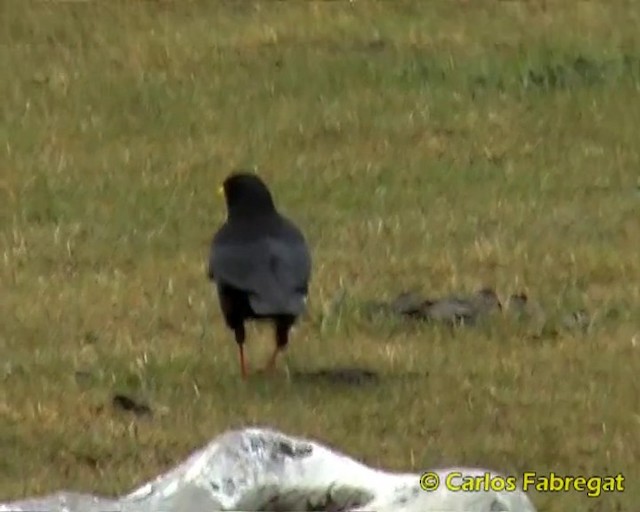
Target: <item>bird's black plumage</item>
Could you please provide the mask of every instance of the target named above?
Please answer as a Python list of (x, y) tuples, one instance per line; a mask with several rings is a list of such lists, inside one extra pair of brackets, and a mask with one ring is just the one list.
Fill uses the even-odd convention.
[(235, 172), (224, 181), (223, 188), (227, 209), (227, 219), (213, 237), (209, 258), (208, 277), (215, 282), (225, 322), (235, 333), (236, 341), (239, 345), (242, 370), (245, 375), (243, 348), (245, 337), (244, 322), (251, 319), (269, 319), (275, 323), (277, 348), (270, 362), (272, 366), (278, 351), (288, 345), (288, 331), (305, 308), (311, 271), (311, 257), (304, 235), (294, 223), (278, 212), (270, 192), (265, 183), (255, 174), (244, 172)]

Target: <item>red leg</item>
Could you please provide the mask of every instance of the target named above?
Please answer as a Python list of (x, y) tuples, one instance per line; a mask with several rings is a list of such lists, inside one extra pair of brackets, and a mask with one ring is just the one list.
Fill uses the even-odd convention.
[(266, 371), (272, 371), (275, 367), (276, 360), (278, 355), (280, 351), (280, 347), (275, 347), (274, 351), (269, 359), (265, 368)]
[(272, 371), (275, 367), (276, 361), (279, 353), (285, 349), (288, 343), (288, 333), (293, 321), (287, 317), (285, 320), (280, 319), (276, 321), (275, 330), (276, 346), (263, 371)]
[(235, 337), (239, 350), (239, 355), (242, 378), (246, 379), (248, 374), (246, 364), (244, 353), (244, 344), (246, 337), (246, 335), (243, 322), (241, 323), (234, 328)]
[(243, 345), (239, 345), (239, 351), (240, 363), (242, 378), (246, 379), (248, 375), (244, 354)]

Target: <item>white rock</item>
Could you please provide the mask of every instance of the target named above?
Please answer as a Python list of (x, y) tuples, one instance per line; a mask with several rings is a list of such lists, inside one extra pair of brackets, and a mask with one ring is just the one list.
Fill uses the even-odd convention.
[[(83, 512), (141, 512), (222, 511), (226, 510), (298, 512), (314, 510), (369, 512), (535, 512), (533, 505), (523, 491), (505, 492), (482, 491), (478, 492), (449, 491), (444, 484), (430, 493), (420, 488), (420, 475), (391, 473), (371, 468), (313, 441), (292, 437), (270, 429), (251, 428), (222, 434), (178, 466), (119, 499), (110, 499), (78, 493), (64, 492), (39, 498), (0, 504), (0, 512), (42, 512), (46, 511)], [(466, 476), (499, 475), (489, 470), (464, 468), (434, 469), (443, 483), (449, 472), (458, 471)]]

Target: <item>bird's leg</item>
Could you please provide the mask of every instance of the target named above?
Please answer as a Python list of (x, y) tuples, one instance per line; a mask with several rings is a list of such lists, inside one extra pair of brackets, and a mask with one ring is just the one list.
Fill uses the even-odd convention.
[(266, 371), (272, 371), (275, 367), (275, 365), (280, 348), (276, 347), (271, 355), (265, 368)]
[(276, 342), (276, 346), (265, 368), (266, 371), (271, 371), (274, 369), (278, 354), (285, 349), (288, 343), (288, 335), (291, 324), (289, 321), (277, 321), (276, 326), (275, 332)]
[(245, 379), (247, 378), (248, 374), (245, 361), (243, 345), (239, 345), (239, 354), (241, 370), (242, 378)]
[(239, 354), (241, 371), (243, 379), (246, 379), (248, 375), (244, 354), (244, 344), (246, 335), (244, 325), (242, 323), (234, 329), (235, 336), (236, 342), (239, 348)]

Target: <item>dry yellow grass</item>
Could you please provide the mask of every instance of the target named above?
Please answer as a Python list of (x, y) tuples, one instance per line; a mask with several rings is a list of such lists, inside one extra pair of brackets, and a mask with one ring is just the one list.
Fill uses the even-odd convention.
[[(0, 501), (65, 488), (110, 494), (122, 492), (171, 466), (223, 430), (256, 423), (323, 440), (371, 464), (408, 471), (453, 464), (480, 465), (515, 474), (528, 470), (578, 475), (625, 473), (627, 492), (594, 499), (575, 493), (532, 496), (540, 511), (633, 511), (640, 498), (639, 388), (640, 212), (638, 131), (640, 72), (639, 8), (632, 2), (141, 2), (35, 3), (7, 0), (2, 4), (0, 202)], [(237, 166), (256, 166), (269, 182), (282, 209), (304, 228), (314, 252), (314, 270), (309, 314), (293, 336), (287, 358), (289, 369), (358, 365), (382, 372), (382, 385), (356, 388), (289, 382), (284, 374), (240, 382), (233, 337), (226, 331), (204, 269), (209, 240), (225, 212), (214, 191), (225, 174)], [(531, 340), (524, 329), (506, 321), (454, 334), (438, 327), (367, 321), (357, 310), (361, 300), (389, 297), (415, 285), (431, 295), (472, 290), (483, 284), (495, 286), (502, 298), (524, 289), (554, 316), (585, 306), (596, 318), (592, 331)], [(120, 390), (146, 399), (158, 414), (151, 420), (139, 420), (110, 409), (110, 396)], [(269, 329), (251, 329), (248, 348), (252, 368), (261, 363), (272, 344)], [(349, 293), (338, 311), (328, 308), (342, 286)]]

